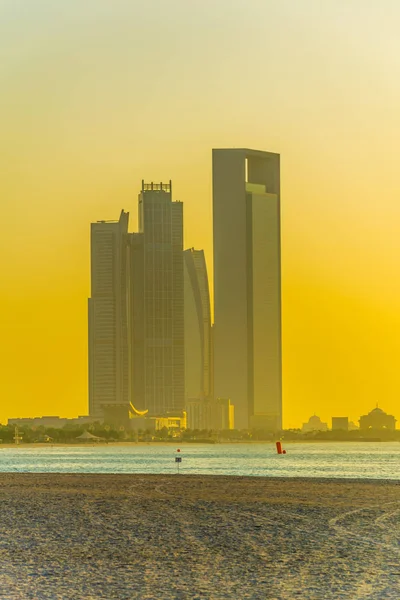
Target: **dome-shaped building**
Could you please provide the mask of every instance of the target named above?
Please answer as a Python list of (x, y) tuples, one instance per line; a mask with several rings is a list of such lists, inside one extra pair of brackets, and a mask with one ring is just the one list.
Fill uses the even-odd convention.
[(361, 416), (359, 421), (361, 430), (374, 429), (380, 429), (395, 430), (396, 424), (396, 420), (394, 416), (388, 414), (381, 409), (377, 405), (377, 407), (367, 414), (368, 415)]
[(302, 429), (302, 433), (304, 433), (316, 431), (327, 431), (328, 428), (327, 423), (322, 422), (320, 418), (316, 415), (314, 415), (309, 418), (308, 422), (303, 424)]

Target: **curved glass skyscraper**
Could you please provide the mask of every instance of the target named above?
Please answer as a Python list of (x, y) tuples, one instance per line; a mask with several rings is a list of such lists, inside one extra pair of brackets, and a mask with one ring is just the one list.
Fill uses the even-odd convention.
[(208, 277), (204, 251), (191, 248), (184, 252), (185, 275), (184, 280), (185, 302), (185, 376), (186, 398), (210, 399), (213, 395), (212, 384), (212, 357), (211, 334), (211, 313)]

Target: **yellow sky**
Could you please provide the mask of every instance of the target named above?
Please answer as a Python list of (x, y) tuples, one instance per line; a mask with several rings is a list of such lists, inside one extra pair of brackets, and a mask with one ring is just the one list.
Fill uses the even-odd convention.
[(0, 7), (0, 200), (2, 210), (0, 324), (0, 422), (9, 417), (49, 414), (73, 416), (87, 412), (87, 329), (86, 304), (89, 293), (89, 222), (99, 219), (117, 218), (122, 207), (136, 216), (137, 195), (142, 180), (173, 180), (175, 198), (185, 202), (185, 245), (205, 248), (211, 275), (211, 147), (249, 147), (282, 153), (283, 334), (284, 348), (284, 426), (297, 426), (315, 412), (330, 423), (331, 415), (348, 415), (354, 420), (378, 404), (400, 418), (400, 235), (400, 151), (400, 39), (398, 35), (400, 8), (397, 0), (202, 0), (151, 0), (145, 3), (131, 0), (72, 0), (68, 2), (1, 0)]

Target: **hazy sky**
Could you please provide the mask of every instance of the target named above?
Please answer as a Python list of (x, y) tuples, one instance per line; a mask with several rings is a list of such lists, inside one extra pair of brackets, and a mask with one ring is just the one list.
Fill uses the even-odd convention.
[(398, 33), (400, 6), (398, 0), (133, 0), (0, 0), (0, 195), (2, 211), (0, 325), (0, 418), (49, 414), (72, 416), (87, 413), (87, 300), (89, 289), (89, 222), (99, 219), (117, 218), (121, 208), (131, 211), (135, 227), (137, 196), (142, 180), (173, 180), (175, 198), (185, 202), (185, 245), (205, 249), (212, 276), (211, 147), (248, 147), (281, 153), (282, 173), (284, 426), (300, 426), (314, 411), (330, 424), (330, 416), (349, 415), (353, 420), (378, 404), (400, 418), (400, 166), (400, 37)]

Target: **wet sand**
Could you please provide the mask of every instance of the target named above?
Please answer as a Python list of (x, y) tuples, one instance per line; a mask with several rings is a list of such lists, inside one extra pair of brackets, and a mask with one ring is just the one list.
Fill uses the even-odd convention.
[(167, 475), (43, 475), (19, 474), (0, 474), (0, 599), (115, 599), (271, 599), (400, 599), (400, 482)]

